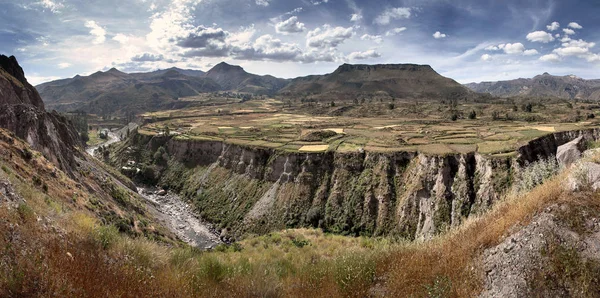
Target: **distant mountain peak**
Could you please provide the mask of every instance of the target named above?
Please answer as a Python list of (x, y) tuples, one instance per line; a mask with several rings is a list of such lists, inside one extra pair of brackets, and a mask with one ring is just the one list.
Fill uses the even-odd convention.
[(233, 65), (229, 64), (225, 62), (220, 62), (220, 63), (214, 66), (209, 72), (212, 71), (228, 71), (232, 70), (239, 71), (244, 71), (242, 67), (241, 66)]

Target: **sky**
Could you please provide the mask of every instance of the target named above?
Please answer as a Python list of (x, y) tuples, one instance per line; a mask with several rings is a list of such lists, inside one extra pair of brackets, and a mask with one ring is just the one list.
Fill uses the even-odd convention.
[(537, 75), (546, 72), (556, 75), (576, 75), (583, 78), (600, 78), (600, 4), (599, 0), (496, 0), (174, 0), (0, 0), (0, 54), (15, 55), (23, 67), (30, 82), (36, 84), (57, 79), (89, 74), (114, 67), (124, 72), (143, 72), (172, 67), (207, 70), (222, 61), (241, 66), (248, 72), (285, 78), (333, 72), (340, 64), (414, 63), (431, 65), (436, 71), (461, 83), (506, 80)]

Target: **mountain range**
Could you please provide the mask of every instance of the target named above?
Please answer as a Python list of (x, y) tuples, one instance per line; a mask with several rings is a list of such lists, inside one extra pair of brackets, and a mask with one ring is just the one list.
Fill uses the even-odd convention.
[(60, 111), (80, 110), (97, 114), (120, 114), (129, 111), (146, 111), (182, 108), (190, 103), (181, 101), (179, 98), (217, 91), (227, 91), (248, 93), (258, 95), (312, 96), (321, 100), (351, 100), (359, 96), (379, 95), (383, 94), (396, 98), (421, 99), (465, 99), (478, 95), (455, 81), (440, 75), (427, 65), (403, 64), (371, 65), (342, 65), (330, 74), (309, 76), (293, 79), (282, 79), (267, 75), (262, 76), (248, 73), (241, 67), (221, 62), (207, 72), (174, 68), (145, 73), (124, 73), (114, 68), (104, 72), (97, 72), (89, 76), (80, 76), (41, 84), (36, 87), (48, 107)]
[(561, 76), (555, 76), (545, 73), (529, 79), (523, 78), (505, 81), (493, 82), (470, 83), (465, 86), (476, 92), (483, 93), (488, 93), (494, 96), (503, 97), (525, 97), (544, 98), (573, 99), (592, 100), (596, 101), (600, 100), (600, 80), (586, 80), (573, 75)]

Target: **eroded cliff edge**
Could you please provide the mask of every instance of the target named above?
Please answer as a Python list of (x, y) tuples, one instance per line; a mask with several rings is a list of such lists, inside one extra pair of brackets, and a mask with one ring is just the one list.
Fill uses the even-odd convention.
[(178, 137), (150, 136), (136, 133), (125, 143), (112, 150), (111, 160), (115, 165), (124, 166), (133, 160), (141, 171), (130, 171), (131, 175), (148, 183), (157, 184), (180, 193), (194, 203), (203, 218), (216, 224), (225, 234), (236, 237), (246, 233), (265, 233), (277, 229), (309, 226), (322, 228), (335, 233), (396, 236), (411, 239), (425, 239), (460, 224), (467, 217), (485, 211), (511, 189), (515, 175), (529, 163), (555, 154), (557, 147), (581, 135), (590, 140), (600, 139), (600, 129), (553, 133), (532, 141), (518, 149), (516, 156), (493, 157), (473, 153), (438, 156), (414, 152), (359, 152), (345, 153), (335, 152), (313, 153), (285, 152), (273, 149), (241, 146), (217, 141), (191, 140)]

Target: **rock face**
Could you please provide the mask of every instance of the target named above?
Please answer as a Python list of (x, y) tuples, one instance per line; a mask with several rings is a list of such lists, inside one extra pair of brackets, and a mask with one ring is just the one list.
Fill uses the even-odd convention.
[(568, 167), (575, 162), (581, 158), (581, 154), (585, 149), (585, 145), (583, 136), (581, 136), (570, 142), (560, 146), (557, 149), (556, 157), (559, 164), (563, 166)]
[(25, 78), (24, 74), (15, 57), (0, 56), (0, 127), (5, 128), (13, 132), (19, 137), (28, 142), (32, 147), (41, 152), (51, 161), (70, 175), (75, 166), (74, 154), (79, 154), (77, 148), (83, 146), (76, 131), (69, 121), (55, 112), (49, 113), (45, 111), (43, 102), (35, 88), (29, 84)]
[[(173, 138), (144, 136), (137, 134), (122, 146), (154, 152), (163, 145), (167, 150), (172, 161), (157, 183), (182, 194), (195, 203), (203, 217), (238, 235), (248, 232), (262, 233), (275, 229), (311, 226), (339, 233), (375, 235), (395, 235), (410, 239), (425, 239), (458, 225), (469, 216), (485, 211), (510, 188), (509, 174), (519, 164), (509, 158), (488, 158), (475, 153), (440, 156), (434, 156), (413, 152), (400, 152), (388, 153), (370, 152), (284, 153), (272, 149), (241, 146), (215, 141), (195, 141)], [(124, 161), (135, 160), (136, 156), (118, 156)]]

